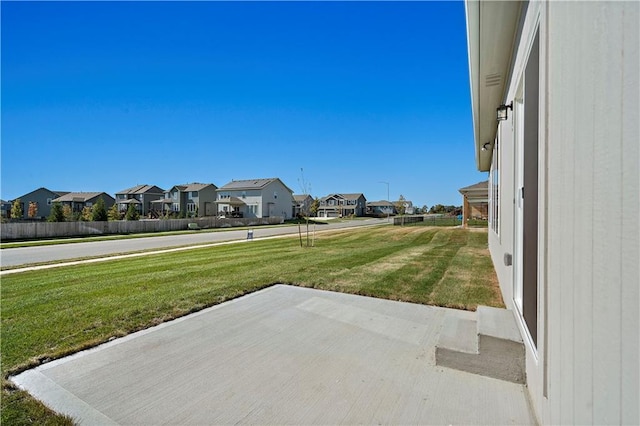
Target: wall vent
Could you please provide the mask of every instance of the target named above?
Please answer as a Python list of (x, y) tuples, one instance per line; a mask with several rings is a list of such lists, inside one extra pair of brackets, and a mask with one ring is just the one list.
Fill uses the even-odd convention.
[(495, 74), (490, 74), (485, 76), (485, 86), (488, 87), (495, 86), (500, 84), (502, 78), (501, 74), (497, 73), (493, 73)]

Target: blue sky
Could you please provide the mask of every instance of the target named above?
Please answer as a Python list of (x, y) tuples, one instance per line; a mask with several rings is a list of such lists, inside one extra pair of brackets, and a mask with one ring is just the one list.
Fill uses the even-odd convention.
[(53, 190), (114, 192), (139, 184), (154, 184), (166, 189), (180, 183), (205, 182), (221, 186), (234, 179), (278, 177), (296, 193), (302, 192), (302, 177), (314, 196), (362, 191), (370, 202), (387, 198), (387, 182), (392, 200), (401, 195), (419, 205), (462, 204), (458, 189), (487, 178), (475, 169), (463, 2), (1, 2), (1, 66), (2, 92), (1, 199), (12, 199), (42, 186)]

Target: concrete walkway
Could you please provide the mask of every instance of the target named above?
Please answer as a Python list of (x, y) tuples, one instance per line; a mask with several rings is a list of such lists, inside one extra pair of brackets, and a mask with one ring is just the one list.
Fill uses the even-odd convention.
[(530, 424), (535, 422), (529, 410), (525, 387), (516, 384), (435, 366), (434, 349), (444, 318), (450, 315), (472, 317), (473, 313), (281, 285), (277, 285), (252, 294), (39, 367), (12, 378), (15, 383), (57, 411), (69, 414), (81, 424), (146, 424), (150, 425), (261, 424)]

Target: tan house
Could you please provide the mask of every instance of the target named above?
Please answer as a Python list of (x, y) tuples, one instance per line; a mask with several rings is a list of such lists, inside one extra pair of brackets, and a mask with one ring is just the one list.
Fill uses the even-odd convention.
[(113, 197), (104, 192), (70, 192), (52, 200), (52, 203), (58, 203), (70, 206), (72, 211), (77, 213), (82, 211), (85, 207), (91, 207), (100, 199), (104, 200), (105, 208), (108, 209), (114, 205), (115, 201)]
[(461, 222), (465, 228), (469, 219), (479, 219), (486, 220), (488, 217), (488, 181), (484, 181), (459, 189), (459, 191), (463, 197), (463, 221)]

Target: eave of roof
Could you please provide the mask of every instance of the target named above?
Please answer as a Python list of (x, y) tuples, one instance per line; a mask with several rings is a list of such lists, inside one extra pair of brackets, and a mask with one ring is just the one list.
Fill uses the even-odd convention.
[[(496, 108), (505, 102), (505, 97), (517, 35), (520, 15), (526, 10), (527, 2), (509, 1), (489, 1), (467, 0), (465, 4), (466, 13), (469, 68), (474, 133), (476, 168), (481, 171), (489, 171), (491, 164), (493, 147), (497, 131)], [(482, 149), (487, 143), (488, 149)]]

